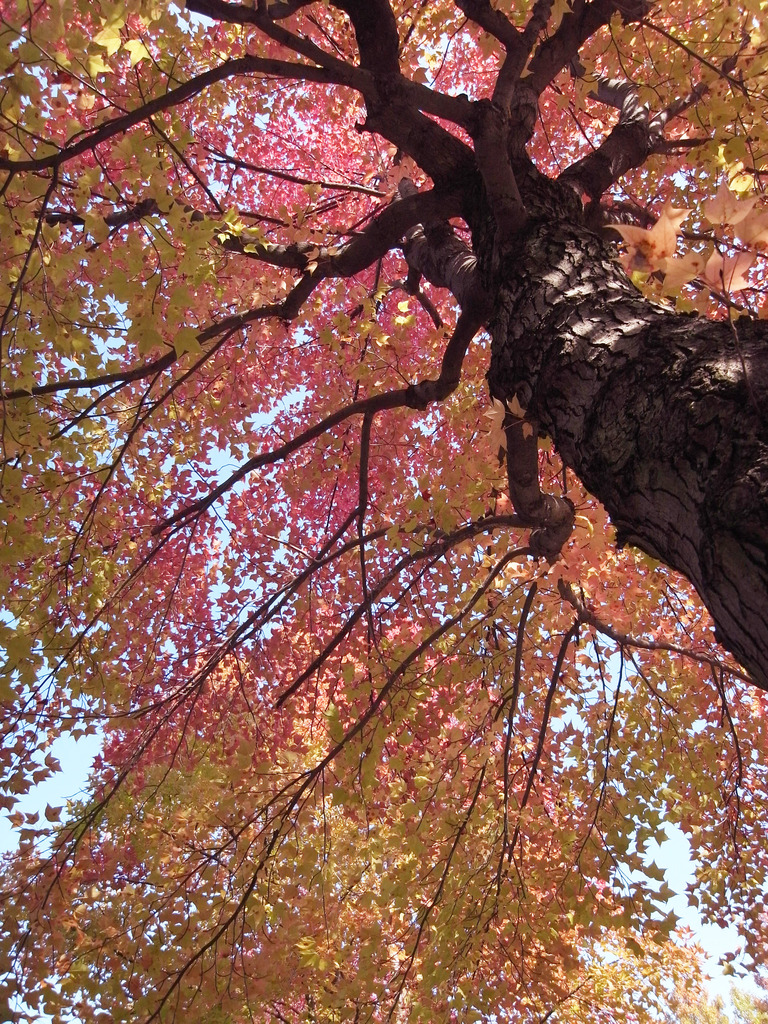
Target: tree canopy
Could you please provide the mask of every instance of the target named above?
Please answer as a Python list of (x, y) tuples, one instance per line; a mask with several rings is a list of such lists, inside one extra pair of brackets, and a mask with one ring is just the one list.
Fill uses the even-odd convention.
[[(768, 20), (761, 2), (620, 0), (188, 0), (186, 11), (165, 0), (1, 0), (0, 239), (4, 269), (0, 315), (2, 547), (1, 804), (18, 830), (18, 851), (3, 862), (0, 990), (9, 1019), (148, 1022), (658, 1021), (700, 969), (696, 952), (677, 936), (663, 874), (645, 855), (671, 822), (688, 836), (697, 864), (689, 898), (708, 920), (739, 927), (749, 963), (765, 957), (768, 632), (768, 204)], [(89, 733), (102, 741), (85, 794), (40, 815), (16, 806), (32, 786), (59, 772), (55, 739)]]

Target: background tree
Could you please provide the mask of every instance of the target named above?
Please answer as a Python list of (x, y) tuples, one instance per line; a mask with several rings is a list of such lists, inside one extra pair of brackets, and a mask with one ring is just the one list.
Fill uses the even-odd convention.
[[(3, 987), (15, 1013), (65, 1020), (624, 1020), (656, 1018), (694, 962), (675, 942), (663, 876), (644, 856), (666, 821), (686, 831), (699, 859), (691, 897), (711, 920), (736, 923), (753, 958), (764, 950), (766, 599), (768, 572), (765, 279), (768, 27), (760, 4), (562, 2), (190, 1), (186, 14), (162, 0), (11, 2), (2, 2), (2, 310), (3, 676), (3, 802), (19, 832), (19, 851), (4, 870)], [(104, 738), (85, 798), (38, 816), (15, 808), (17, 796), (58, 769), (54, 738), (87, 731)]]
[(725, 1011), (723, 1000), (719, 998), (711, 1000), (700, 990), (694, 994), (687, 992), (678, 993), (673, 1001), (674, 1009), (668, 1019), (676, 1024), (730, 1024), (730, 1018)]
[[(732, 1021), (736, 1024), (766, 1024), (768, 1008), (765, 998), (754, 989), (748, 990), (742, 987), (733, 986), (730, 995), (730, 1007), (727, 1013), (722, 998), (709, 999), (701, 988), (691, 984), (680, 987), (671, 998), (668, 1020), (677, 1024), (728, 1024)], [(757, 975), (754, 979), (761, 990), (765, 990), (765, 979), (763, 975)]]
[[(732, 999), (736, 1024), (764, 1024), (768, 1019), (768, 1001), (765, 996), (744, 990), (734, 989), (732, 993)], [(765, 975), (761, 975), (756, 978), (760, 990), (765, 993), (767, 989)]]

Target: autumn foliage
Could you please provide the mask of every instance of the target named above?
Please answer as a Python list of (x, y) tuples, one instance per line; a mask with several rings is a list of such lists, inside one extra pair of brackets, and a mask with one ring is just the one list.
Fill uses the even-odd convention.
[[(707, 919), (741, 928), (749, 963), (766, 955), (766, 696), (716, 640), (712, 621), (687, 581), (636, 548), (618, 546), (609, 518), (543, 437), (538, 454), (540, 490), (574, 503), (574, 529), (558, 557), (541, 558), (522, 510), (510, 500), (503, 452), (511, 429), (537, 444), (524, 406), (488, 397), (489, 334), (472, 320), (459, 382), (431, 392), (452, 339), (461, 339), (475, 298), (412, 254), (448, 238), (466, 267), (483, 234), (438, 188), (438, 159), (472, 146), (458, 111), (492, 95), (519, 38), (527, 49), (517, 74), (542, 86), (527, 152), (542, 175), (562, 180), (648, 299), (733, 325), (732, 365), (739, 367), (739, 324), (766, 315), (768, 21), (760, 3), (609, 4), (606, 0), (325, 2), (193, 0), (185, 13), (165, 0), (1, 0), (0, 28), (3, 297), (0, 326), (2, 406), (2, 804), (19, 836), (2, 874), (1, 992), (13, 1020), (224, 1022), (653, 1021), (700, 965), (665, 904), (670, 890), (645, 852), (671, 822), (689, 837), (698, 872), (689, 897)], [(15, 806), (30, 787), (62, 769), (51, 747), (59, 735), (102, 737), (86, 794), (40, 815)], [(578, 170), (618, 129), (643, 123), (656, 142), (603, 188)], [(558, 48), (578, 21), (577, 49)]]

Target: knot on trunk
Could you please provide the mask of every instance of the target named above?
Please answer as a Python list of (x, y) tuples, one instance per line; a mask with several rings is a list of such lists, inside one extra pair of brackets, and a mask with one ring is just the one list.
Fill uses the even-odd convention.
[(517, 514), (525, 525), (534, 527), (529, 542), (532, 554), (538, 558), (544, 557), (551, 561), (556, 559), (572, 531), (574, 523), (574, 505), (569, 499), (543, 493), (540, 488), (538, 458), (538, 426), (534, 421), (511, 414), (507, 416), (505, 425), (507, 470), (510, 499)]
[(550, 495), (543, 495), (544, 509), (538, 527), (531, 532), (529, 545), (534, 558), (545, 558), (549, 561), (555, 561), (573, 531), (575, 510), (573, 503), (567, 498), (562, 498)]

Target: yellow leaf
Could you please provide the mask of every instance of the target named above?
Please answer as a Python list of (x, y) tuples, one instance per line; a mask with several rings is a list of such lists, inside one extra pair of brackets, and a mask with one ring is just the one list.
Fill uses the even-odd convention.
[(749, 192), (755, 188), (755, 176), (748, 171), (743, 171), (743, 166), (740, 161), (736, 166), (737, 170), (729, 179), (729, 186), (731, 190), (737, 193)]
[(87, 65), (90, 76), (95, 78), (98, 74), (110, 72), (109, 66), (106, 64), (101, 55), (90, 55), (87, 60)]
[(130, 53), (130, 61), (131, 67), (135, 66), (141, 60), (151, 56), (145, 45), (141, 40), (135, 39), (131, 39), (124, 44), (124, 48)]
[(107, 26), (94, 36), (93, 40), (96, 44), (105, 48), (110, 56), (116, 52), (120, 47), (121, 43), (120, 28), (119, 23)]
[(140, 321), (136, 326), (135, 331), (132, 331), (132, 337), (135, 337), (137, 341), (137, 350), (140, 355), (146, 355), (163, 346), (164, 340), (161, 334), (153, 327), (149, 321)]
[(176, 334), (173, 341), (173, 346), (178, 357), (187, 352), (191, 352), (196, 354), (201, 351), (201, 347), (197, 337), (197, 331), (193, 328), (181, 328)]
[(91, 237), (95, 243), (100, 244), (104, 242), (109, 236), (110, 230), (109, 226), (103, 217), (97, 213), (89, 211), (85, 216), (85, 230)]
[(93, 94), (82, 91), (78, 93), (75, 103), (75, 105), (79, 111), (88, 111), (94, 108), (95, 102), (95, 97)]

